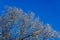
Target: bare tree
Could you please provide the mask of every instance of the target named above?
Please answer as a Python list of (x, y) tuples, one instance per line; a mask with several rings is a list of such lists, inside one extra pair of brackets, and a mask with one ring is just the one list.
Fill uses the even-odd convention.
[[(28, 39), (28, 40), (32, 40), (35, 39), (35, 40), (49, 40), (49, 39), (52, 39), (53, 40), (54, 38), (60, 38), (60, 32), (58, 32), (52, 29), (52, 27), (49, 24), (44, 25), (44, 24), (40, 21), (39, 17), (34, 17), (34, 13), (33, 12), (28, 12), (28, 13), (23, 12), (23, 10), (17, 8), (15, 6), (14, 8), (11, 8), (11, 7), (7, 8), (7, 10), (5, 10), (5, 12), (4, 12), (5, 14), (2, 14), (2, 16), (0, 16), (0, 29), (2, 30), (0, 31), (0, 40), (25, 40)], [(14, 35), (11, 35), (11, 31), (12, 33), (15, 33), (15, 36)], [(14, 31), (12, 31), (12, 28)], [(14, 36), (14, 38), (11, 37)], [(13, 27), (14, 26), (14, 28)], [(16, 28), (14, 29), (14, 28)], [(15, 27), (16, 26), (16, 27)]]

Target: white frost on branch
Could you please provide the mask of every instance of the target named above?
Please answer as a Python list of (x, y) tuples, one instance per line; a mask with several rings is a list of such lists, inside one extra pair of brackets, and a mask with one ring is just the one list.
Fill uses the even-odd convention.
[[(3, 14), (0, 18), (0, 26), (2, 29), (2, 38), (0, 38), (1, 40), (5, 40), (4, 39), (5, 36), (6, 40), (11, 40), (9, 39), (14, 40), (12, 39), (17, 40), (17, 37), (16, 36), (18, 36), (18, 39), (21, 40), (31, 37), (32, 37), (31, 40), (34, 36), (37, 40), (39, 40), (39, 36), (42, 37), (40, 39), (42, 40), (42, 39), (46, 40), (50, 38), (60, 38), (60, 33), (54, 30), (53, 29), (49, 24), (43, 25), (45, 24), (41, 24), (43, 23), (41, 22), (39, 17), (34, 17), (35, 14), (32, 12), (27, 12), (29, 13), (22, 12), (24, 11), (15, 7), (14, 8), (10, 7), (9, 7), (7, 11), (6, 9), (6, 14)], [(16, 25), (17, 30), (20, 30), (17, 32), (15, 31), (15, 34), (16, 34), (15, 39), (14, 37), (13, 39), (8, 37), (12, 37), (10, 33), (11, 32), (11, 28), (12, 28), (14, 24), (15, 27)], [(13, 28), (14, 30), (16, 30), (16, 29)], [(6, 30), (6, 28), (7, 28), (7, 29)], [(10, 34), (10, 35), (9, 36), (9, 34)]]

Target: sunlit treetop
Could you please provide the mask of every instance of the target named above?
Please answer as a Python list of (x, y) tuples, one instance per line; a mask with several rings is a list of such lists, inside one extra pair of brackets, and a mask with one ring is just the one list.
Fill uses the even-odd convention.
[(15, 7), (7, 7), (5, 11), (3, 12), (6, 14), (2, 14), (0, 17), (0, 29), (1, 27), (0, 36), (1, 36), (0, 39), (3, 40), (24, 40), (28, 39), (32, 40), (35, 39), (40, 40), (44, 40), (42, 39), (47, 40), (56, 38), (60, 38), (60, 32), (55, 31), (50, 25), (51, 24), (47, 24), (45, 25), (40, 21), (40, 17), (39, 16), (37, 17), (33, 16), (36, 15), (32, 12), (25, 13), (23, 10)]

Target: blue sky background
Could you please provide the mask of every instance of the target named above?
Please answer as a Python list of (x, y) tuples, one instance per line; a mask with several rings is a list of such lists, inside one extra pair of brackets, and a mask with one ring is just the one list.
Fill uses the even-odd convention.
[(48, 23), (52, 25), (50, 26), (54, 27), (52, 28), (58, 31), (60, 31), (60, 1), (58, 0), (0, 0), (0, 16), (2, 13), (1, 12), (4, 8), (5, 5), (12, 6), (12, 7), (17, 6), (15, 7), (20, 8), (23, 9), (25, 12), (32, 11), (36, 14), (37, 17), (37, 15), (41, 17), (40, 18), (44, 23)]
[[(51, 25), (55, 30), (60, 31), (60, 1), (58, 0), (0, 0), (0, 12), (2, 11), (5, 5), (11, 6), (14, 7), (15, 6), (22, 9), (26, 12), (31, 11), (33, 11), (36, 15), (37, 17), (37, 15), (41, 17), (40, 18), (44, 23), (48, 23), (51, 24)], [(2, 13), (0, 13), (0, 14), (1, 14)]]

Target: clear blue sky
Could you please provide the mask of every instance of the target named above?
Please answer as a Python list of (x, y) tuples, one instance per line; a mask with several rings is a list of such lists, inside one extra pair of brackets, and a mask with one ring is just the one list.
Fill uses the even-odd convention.
[(55, 30), (60, 31), (60, 1), (58, 0), (0, 0), (0, 14), (6, 4), (7, 5), (14, 7), (15, 6), (22, 9), (26, 12), (31, 11), (33, 11), (36, 15), (37, 17), (37, 15), (41, 17), (40, 18), (44, 23), (48, 23), (52, 25), (52, 26)]

